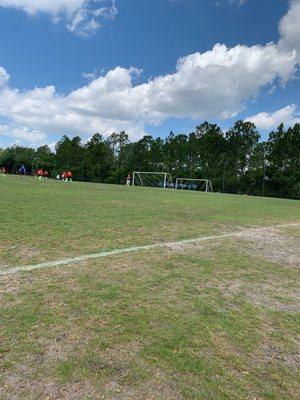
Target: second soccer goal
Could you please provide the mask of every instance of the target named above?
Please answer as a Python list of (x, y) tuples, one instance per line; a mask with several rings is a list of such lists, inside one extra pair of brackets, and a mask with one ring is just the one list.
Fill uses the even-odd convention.
[(175, 185), (175, 189), (190, 190), (198, 191), (213, 192), (213, 189), (211, 180), (205, 179), (197, 179), (181, 178), (177, 178), (176, 181)]
[(159, 188), (172, 188), (174, 187), (171, 174), (170, 173), (160, 172), (143, 172), (135, 171), (133, 174), (132, 186), (158, 187)]

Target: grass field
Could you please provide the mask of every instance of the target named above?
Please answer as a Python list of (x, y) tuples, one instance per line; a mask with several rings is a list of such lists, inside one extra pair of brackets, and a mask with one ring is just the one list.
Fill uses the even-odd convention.
[[(300, 203), (296, 201), (254, 197), (82, 183), (43, 182), (9, 177), (0, 181), (0, 399), (168, 399), (248, 399), (298, 399), (300, 393), (297, 385), (298, 369), (299, 309), (300, 223)], [(178, 242), (166, 247), (107, 257), (69, 265), (1, 276), (1, 272), (17, 267), (133, 246), (140, 246), (163, 242)], [(198, 243), (180, 244), (180, 240), (242, 231), (242, 235), (212, 239)], [(275, 227), (283, 224), (296, 224), (291, 226)]]

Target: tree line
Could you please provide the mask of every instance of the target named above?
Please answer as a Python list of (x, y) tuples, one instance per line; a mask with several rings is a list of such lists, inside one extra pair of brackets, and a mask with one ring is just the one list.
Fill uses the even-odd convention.
[(39, 168), (47, 169), (53, 178), (67, 168), (72, 171), (75, 180), (107, 183), (124, 184), (127, 175), (137, 171), (146, 171), (169, 172), (174, 177), (202, 178), (212, 180), (214, 190), (220, 192), (281, 197), (300, 199), (300, 123), (286, 129), (283, 124), (269, 134), (267, 140), (263, 141), (253, 122), (238, 121), (225, 133), (218, 125), (207, 122), (198, 125), (192, 133), (174, 135), (172, 131), (166, 138), (153, 138), (150, 134), (135, 142), (131, 142), (126, 132), (114, 133), (106, 138), (97, 132), (84, 144), (78, 136), (71, 138), (65, 135), (55, 146), (55, 153), (47, 146), (42, 146), (36, 149), (20, 146), (13, 146), (0, 150), (0, 165), (10, 172), (15, 173), (21, 164), (25, 164), (30, 174)]

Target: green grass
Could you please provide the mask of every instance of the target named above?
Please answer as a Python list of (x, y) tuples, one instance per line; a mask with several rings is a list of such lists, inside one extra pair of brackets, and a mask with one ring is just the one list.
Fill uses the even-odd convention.
[(254, 197), (153, 189), (130, 188), (121, 186), (74, 183), (67, 185), (61, 182), (49, 181), (45, 182), (35, 181), (28, 177), (23, 180), (13, 177), (0, 180), (1, 202), (0, 214), (1, 224), (0, 238), (1, 260), (4, 264), (30, 263), (68, 256), (84, 254), (106, 249), (148, 244), (163, 241), (191, 238), (203, 235), (218, 233), (227, 229), (235, 230), (239, 227), (265, 226), (292, 221), (299, 217), (300, 210), (298, 201)]
[[(300, 243), (299, 227), (291, 227), (269, 232), (258, 240), (228, 238), (179, 248), (154, 250), (86, 262), (81, 265), (74, 265), (0, 277), (0, 399), (162, 399), (247, 399), (288, 400), (298, 398), (296, 353), (299, 317), (296, 295), (299, 282), (297, 251)], [(300, 203), (295, 201), (214, 194), (181, 192), (77, 183), (66, 185), (60, 182), (40, 182), (9, 177), (0, 181), (1, 199), (0, 267), (55, 259), (122, 247), (167, 241), (237, 230), (246, 227), (268, 226), (300, 221)]]

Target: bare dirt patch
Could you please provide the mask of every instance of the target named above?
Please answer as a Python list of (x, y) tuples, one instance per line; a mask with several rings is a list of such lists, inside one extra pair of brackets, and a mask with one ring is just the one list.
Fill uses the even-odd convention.
[(258, 230), (260, 229), (246, 231), (238, 236), (240, 243), (245, 251), (252, 256), (261, 257), (278, 264), (293, 267), (300, 267), (300, 239), (296, 236), (284, 234), (279, 228), (270, 228), (266, 230)]
[(261, 307), (265, 307), (274, 311), (300, 312), (300, 307), (299, 300), (300, 296), (300, 292), (295, 290), (292, 288), (288, 290), (282, 287), (282, 282), (271, 280), (269, 282), (261, 283), (256, 283), (251, 285), (247, 282), (241, 279), (236, 279), (231, 281), (211, 283), (207, 286), (216, 288), (221, 291), (224, 297), (230, 299), (235, 296), (239, 296), (245, 299), (255, 306)]
[(18, 400), (22, 399), (27, 400), (71, 400), (94, 399), (96, 400), (103, 399), (103, 396), (88, 382), (76, 382), (61, 384), (58, 381), (50, 379), (33, 379), (25, 375), (15, 374), (11, 374), (6, 378), (5, 383), (0, 390), (1, 399), (6, 400)]
[(28, 263), (30, 261), (34, 262), (34, 260), (40, 259), (42, 252), (38, 249), (33, 246), (28, 246), (21, 243), (2, 243), (0, 246), (0, 269), (3, 270), (7, 269), (11, 267), (11, 265), (22, 264)]
[[(88, 361), (89, 379), (72, 378), (70, 382), (63, 383), (49, 374), (48, 376), (40, 377), (50, 370), (51, 364), (66, 358), (66, 353), (62, 345), (56, 342), (49, 345), (47, 352), (48, 358), (43, 358), (44, 361), (40, 360), (27, 359), (23, 364), (19, 365), (12, 371), (3, 373), (0, 391), (0, 397), (4, 400), (35, 400), (39, 399), (56, 400), (80, 400), (84, 399), (103, 400), (133, 400), (137, 399), (158, 400), (182, 400), (181, 395), (173, 380), (159, 369), (148, 365), (137, 355), (141, 347), (136, 343), (121, 344), (117, 347), (108, 349), (94, 354), (95, 358)], [(31, 366), (39, 364), (42, 373), (37, 375), (36, 369)], [(141, 370), (144, 376), (141, 375)]]

